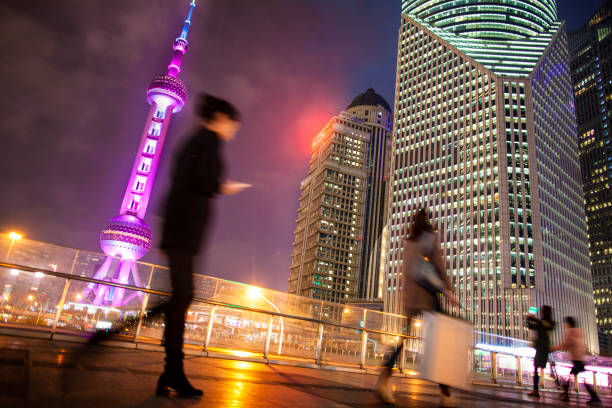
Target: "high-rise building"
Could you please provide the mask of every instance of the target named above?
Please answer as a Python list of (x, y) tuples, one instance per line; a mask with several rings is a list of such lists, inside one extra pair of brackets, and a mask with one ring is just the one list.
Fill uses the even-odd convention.
[(384, 288), (384, 272), (381, 272), (381, 256), (386, 234), (385, 224), (386, 220), (386, 201), (389, 178), (393, 120), (391, 106), (371, 88), (364, 93), (356, 97), (345, 110), (361, 119), (371, 128), (370, 137), (366, 147), (366, 190), (363, 220), (363, 231), (361, 235), (362, 246), (358, 283), (358, 289), (356, 297), (363, 301), (369, 301), (382, 300)]
[(363, 292), (370, 300), (379, 297), (378, 278), (382, 230), (384, 220), (386, 180), (385, 172), (388, 168), (390, 132), (392, 120), (390, 105), (379, 95), (370, 89), (354, 99), (346, 110), (331, 119), (313, 141), (308, 177), (301, 183), (301, 192), (289, 280), (289, 293), (335, 302), (357, 297)]
[(600, 346), (603, 352), (611, 353), (612, 349), (612, 238), (612, 149), (610, 145), (610, 130), (612, 126), (612, 1), (608, 1), (602, 8), (598, 10), (582, 29), (569, 33), (570, 62), (574, 87), (580, 156), (589, 241), (597, 324), (600, 332)]
[(386, 285), (386, 311), (400, 312), (401, 241), (408, 228), (411, 215), (418, 208), (427, 207), (440, 233), (448, 271), (458, 298), (465, 309), (459, 313), (474, 323), (478, 331), (528, 340), (525, 318), (530, 306), (551, 305), (557, 318), (567, 315), (575, 316), (586, 331), (589, 350), (598, 351), (578, 153), (575, 117), (565, 28), (557, 18), (555, 0), (496, 1), (470, 0), (403, 0), (398, 48), (393, 150), (388, 224), (390, 231)]
[[(185, 102), (187, 92), (184, 83), (177, 77), (181, 70), (181, 62), (188, 45), (187, 37), (195, 4), (194, 0), (190, 4), (189, 11), (180, 35), (173, 43), (173, 56), (168, 68), (168, 73), (155, 77), (149, 85), (146, 93), (147, 101), (151, 106), (140, 140), (139, 146), (118, 216), (110, 220), (108, 225), (99, 233), (102, 250), (108, 256), (93, 278), (104, 279), (123, 284), (133, 283), (137, 286), (143, 286), (135, 261), (143, 257), (152, 245), (152, 232), (144, 219), (172, 114), (180, 112)], [(118, 307), (125, 305), (136, 296), (143, 296), (138, 292), (126, 295), (125, 289), (89, 284), (83, 295), (83, 300), (93, 293), (93, 303), (97, 305), (106, 304)], [(119, 262), (113, 262), (117, 257)]]

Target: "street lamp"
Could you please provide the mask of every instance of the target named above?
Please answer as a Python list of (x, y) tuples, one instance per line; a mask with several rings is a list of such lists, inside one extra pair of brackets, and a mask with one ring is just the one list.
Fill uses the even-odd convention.
[(22, 239), (23, 235), (16, 232), (10, 232), (8, 235), (11, 240), (6, 256), (6, 260), (8, 260), (13, 247), (16, 241), (18, 241)]
[[(249, 299), (254, 300), (262, 299), (275, 309), (279, 313), (281, 313), (278, 307), (267, 298), (262, 292), (260, 288), (254, 286), (250, 286), (248, 291), (248, 295)], [(279, 315), (280, 323), (280, 336), (278, 350), (278, 355), (281, 355), (282, 350), (282, 346), (284, 331), (284, 324), (283, 317)]]

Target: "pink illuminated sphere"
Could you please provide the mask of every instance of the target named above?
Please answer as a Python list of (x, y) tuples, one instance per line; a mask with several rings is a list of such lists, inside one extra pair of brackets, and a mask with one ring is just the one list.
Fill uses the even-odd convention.
[(107, 256), (120, 257), (124, 259), (137, 260), (143, 257), (151, 247), (152, 243), (152, 235), (150, 227), (143, 221), (136, 217), (131, 215), (122, 215), (110, 220), (108, 225), (104, 228), (100, 235), (100, 241), (102, 250)]
[(183, 82), (177, 78), (167, 75), (161, 75), (154, 78), (149, 85), (147, 92), (147, 100), (150, 104), (155, 103), (158, 105), (173, 105), (174, 107), (173, 112), (175, 113), (181, 110), (185, 102), (187, 95), (187, 91)]

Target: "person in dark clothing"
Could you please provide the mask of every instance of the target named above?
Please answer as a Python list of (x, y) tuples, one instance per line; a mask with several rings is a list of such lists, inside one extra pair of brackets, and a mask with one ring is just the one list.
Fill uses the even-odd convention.
[(545, 368), (548, 362), (551, 344), (550, 337), (550, 333), (555, 329), (555, 323), (552, 318), (552, 308), (547, 305), (541, 306), (540, 319), (531, 314), (527, 316), (527, 322), (528, 328), (536, 332), (536, 338), (534, 344), (536, 351), (534, 362), (534, 376), (533, 391), (529, 393), (529, 396), (536, 398), (540, 398), (539, 389), (539, 368)]
[(193, 297), (193, 258), (203, 245), (213, 212), (213, 198), (218, 194), (236, 194), (249, 185), (233, 182), (222, 182), (224, 167), (221, 151), (221, 141), (231, 141), (240, 127), (240, 119), (238, 111), (226, 101), (207, 95), (201, 95), (197, 112), (201, 121), (197, 129), (176, 156), (171, 177), (171, 187), (166, 201), (161, 243), (161, 248), (168, 256), (172, 289), (172, 297), (168, 302), (157, 307), (148, 314), (149, 318), (163, 311), (167, 320), (164, 331), (166, 360), (165, 369), (158, 382), (156, 395), (168, 395), (171, 389), (184, 397), (200, 397), (204, 392), (193, 387), (186, 378), (183, 369), (183, 339), (185, 323), (185, 315)]

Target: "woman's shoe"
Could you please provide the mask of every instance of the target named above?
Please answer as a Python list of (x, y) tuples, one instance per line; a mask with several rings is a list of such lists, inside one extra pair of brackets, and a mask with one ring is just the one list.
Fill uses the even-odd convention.
[(203, 391), (194, 387), (191, 385), (182, 371), (173, 375), (165, 371), (159, 378), (156, 390), (156, 395), (158, 396), (169, 397), (172, 391), (176, 392), (178, 397), (187, 398), (199, 398), (203, 396)]
[(395, 404), (395, 399), (394, 399), (392, 390), (387, 377), (381, 377), (378, 382), (376, 389), (376, 394), (380, 400), (387, 404)]
[(563, 392), (560, 399), (564, 402), (568, 402), (570, 399), (569, 400), (569, 396), (568, 392)]
[(452, 395), (446, 395), (443, 393), (441, 393), (440, 404), (441, 407), (445, 407), (448, 408), (452, 407), (456, 407), (456, 404), (454, 399)]

